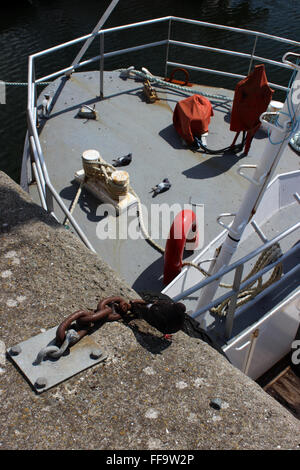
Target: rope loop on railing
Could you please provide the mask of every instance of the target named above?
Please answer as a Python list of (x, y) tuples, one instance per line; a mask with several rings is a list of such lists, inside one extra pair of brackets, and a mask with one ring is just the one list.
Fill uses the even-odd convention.
[[(261, 292), (266, 289), (272, 284), (281, 278), (282, 272), (282, 264), (280, 261), (273, 269), (269, 279), (263, 282), (262, 276), (252, 282), (245, 288), (240, 291), (238, 295), (238, 301), (236, 307), (237, 308), (243, 305), (252, 299)], [(241, 281), (243, 283), (262, 270), (263, 268), (276, 261), (282, 256), (282, 252), (279, 243), (275, 243), (270, 247), (262, 252), (250, 273)], [(225, 300), (215, 307), (210, 310), (211, 312), (220, 316), (225, 316), (232, 298), (230, 298)], [(224, 284), (220, 284), (220, 286), (228, 288), (233, 288), (233, 286)]]

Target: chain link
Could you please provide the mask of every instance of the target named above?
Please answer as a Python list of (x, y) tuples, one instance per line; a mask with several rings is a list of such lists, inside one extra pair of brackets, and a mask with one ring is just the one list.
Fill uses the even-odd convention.
[(44, 348), (39, 352), (35, 361), (35, 365), (39, 364), (47, 357), (54, 358), (58, 358), (62, 356), (69, 346), (73, 345), (90, 332), (97, 322), (112, 322), (122, 319), (127, 321), (134, 318), (141, 318), (145, 320), (152, 326), (163, 333), (166, 337), (182, 328), (185, 316), (185, 305), (179, 302), (175, 303), (171, 299), (163, 300), (154, 298), (153, 301), (138, 299), (128, 301), (124, 298), (120, 296), (113, 296), (104, 299), (99, 302), (95, 310), (78, 310), (73, 313), (63, 320), (56, 330), (56, 345), (51, 345)]
[(54, 345), (52, 346), (48, 346), (42, 349), (38, 354), (34, 364), (36, 365), (40, 364), (43, 360), (44, 358), (49, 357), (57, 359), (61, 357), (70, 345), (74, 344), (76, 342), (80, 339), (78, 334), (75, 330), (71, 329), (66, 333), (65, 338), (60, 348)]
[(117, 296), (109, 297), (99, 302), (95, 311), (87, 310), (79, 310), (68, 316), (58, 327), (56, 335), (56, 340), (58, 344), (62, 344), (65, 338), (68, 327), (74, 322), (76, 322), (76, 326), (79, 331), (77, 331), (79, 341), (84, 336), (85, 336), (95, 323), (102, 321), (102, 322), (106, 321), (110, 322), (119, 320), (125, 314), (130, 310), (130, 304), (123, 297)]

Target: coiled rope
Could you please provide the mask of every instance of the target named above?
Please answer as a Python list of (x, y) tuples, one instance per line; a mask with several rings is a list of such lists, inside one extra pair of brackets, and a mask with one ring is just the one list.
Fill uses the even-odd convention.
[[(281, 278), (282, 272), (282, 263), (279, 263), (273, 270), (268, 280), (264, 282), (261, 277), (249, 284), (246, 288), (241, 290), (238, 295), (238, 301), (235, 308), (237, 308), (246, 303), (272, 284)], [(275, 243), (261, 254), (254, 266), (247, 276), (242, 281), (242, 283), (248, 280), (266, 266), (274, 262), (282, 256), (282, 252), (279, 243)], [(225, 316), (231, 299), (229, 298), (210, 310), (211, 312), (220, 316)], [(221, 287), (232, 288), (233, 286), (225, 284), (220, 284)]]
[[(111, 173), (116, 171), (116, 168), (112, 165), (106, 162), (101, 158), (101, 160), (97, 162), (85, 162), (84, 166), (85, 165), (89, 166), (89, 176), (96, 177), (100, 177), (106, 184), (114, 199), (127, 193), (130, 186), (126, 184), (122, 185), (115, 184), (111, 177)], [(82, 191), (84, 185), (87, 179), (86, 174), (82, 182), (81, 182), (69, 209), (70, 214), (72, 214), (77, 204)], [(63, 222), (63, 226), (67, 226), (69, 221), (68, 216), (66, 216)], [(109, 175), (106, 169), (110, 170)]]

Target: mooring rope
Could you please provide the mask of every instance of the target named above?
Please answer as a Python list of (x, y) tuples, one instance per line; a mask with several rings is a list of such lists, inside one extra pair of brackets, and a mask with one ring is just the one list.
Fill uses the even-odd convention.
[[(7, 86), (28, 86), (28, 82), (10, 82), (0, 81), (3, 84)], [(53, 82), (37, 82), (39, 83), (34, 83), (37, 85), (49, 85)]]
[(189, 94), (199, 94), (211, 99), (233, 101), (233, 98), (224, 95), (208, 93), (203, 91), (198, 91), (193, 88), (188, 87), (179, 85), (169, 82), (165, 81), (158, 77), (151, 74), (146, 68), (142, 68), (142, 71), (138, 71), (131, 67), (127, 69), (120, 69), (120, 72), (129, 76), (132, 74), (145, 80), (148, 80), (153, 83), (161, 85), (164, 88), (168, 88), (172, 89)]

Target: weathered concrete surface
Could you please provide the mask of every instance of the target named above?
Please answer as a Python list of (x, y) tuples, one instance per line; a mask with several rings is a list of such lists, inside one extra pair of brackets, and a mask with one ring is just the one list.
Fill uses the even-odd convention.
[[(70, 233), (58, 225), (5, 175), (0, 172), (0, 227), (1, 231), (0, 302), (0, 437), (1, 449), (157, 449), (291, 449), (300, 448), (300, 429), (298, 421), (254, 383), (229, 364), (226, 360), (202, 341), (190, 338), (181, 332), (174, 335), (172, 343), (164, 341), (156, 331), (149, 332), (142, 322), (127, 326), (121, 323), (108, 323), (92, 334), (109, 356), (106, 361), (39, 395), (35, 394), (15, 367), (5, 356), (5, 349), (61, 322), (68, 314), (81, 307), (94, 308), (100, 298), (115, 294), (131, 297), (136, 296), (100, 259), (92, 254)], [(210, 407), (210, 399), (220, 397), (223, 404), (219, 411)]]

